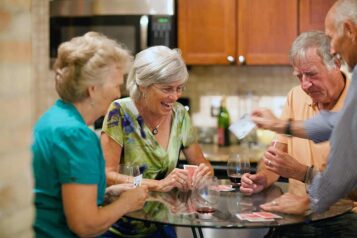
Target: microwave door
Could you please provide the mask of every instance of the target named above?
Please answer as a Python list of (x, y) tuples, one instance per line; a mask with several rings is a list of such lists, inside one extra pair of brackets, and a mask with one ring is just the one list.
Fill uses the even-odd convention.
[(147, 28), (149, 19), (147, 16), (129, 15), (131, 16), (102, 16), (80, 17), (55, 17), (51, 18), (50, 27), (50, 48), (51, 58), (56, 57), (58, 47), (61, 43), (69, 40), (74, 37), (83, 35), (85, 33), (91, 31), (99, 32), (123, 44), (133, 53), (137, 53), (142, 49), (147, 48), (148, 30)]

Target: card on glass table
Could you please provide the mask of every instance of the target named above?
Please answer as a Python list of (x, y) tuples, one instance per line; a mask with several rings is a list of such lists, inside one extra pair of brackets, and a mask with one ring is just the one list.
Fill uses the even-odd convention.
[(198, 166), (194, 165), (189, 165), (185, 164), (184, 166), (183, 164), (184, 169), (188, 171), (188, 181), (190, 185), (192, 183), (192, 179), (195, 171), (197, 170)]
[(233, 191), (235, 190), (232, 185), (228, 185), (220, 184), (221, 185), (210, 186), (209, 189), (220, 192), (224, 192)]
[(230, 125), (229, 129), (237, 138), (241, 140), (242, 139), (250, 133), (256, 126), (254, 122), (251, 119), (249, 114), (244, 114), (238, 121)]
[(281, 219), (282, 217), (276, 214), (268, 212), (255, 212), (251, 213), (239, 213), (235, 215), (241, 220), (246, 220), (250, 222), (270, 222), (275, 220), (276, 219)]
[(253, 213), (263, 218), (270, 219), (281, 219), (282, 217), (276, 214), (269, 212), (257, 212)]

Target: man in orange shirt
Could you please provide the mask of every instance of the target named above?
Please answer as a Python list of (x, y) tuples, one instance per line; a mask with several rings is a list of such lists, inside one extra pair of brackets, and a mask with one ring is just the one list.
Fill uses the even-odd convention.
[[(346, 93), (350, 83), (340, 71), (340, 63), (330, 55), (330, 43), (328, 37), (322, 32), (314, 31), (316, 32), (306, 32), (299, 35), (293, 43), (289, 53), (290, 60), (293, 67), (293, 72), (300, 81), (300, 86), (297, 86), (290, 90), (282, 117), (282, 119), (305, 120), (313, 117), (322, 110), (338, 111), (342, 108)], [(296, 137), (290, 137), (279, 135), (277, 140), (279, 149), (289, 153), (283, 153), (279, 154), (272, 152), (270, 147), (266, 152), (257, 174), (243, 174), (240, 191), (247, 195), (257, 193), (270, 186), (278, 180), (279, 176), (289, 178), (289, 192), (301, 196), (306, 196), (306, 191), (305, 182), (311, 178), (309, 177), (307, 171), (311, 170), (320, 171), (324, 169), (330, 149), (329, 142), (317, 144), (310, 140)]]

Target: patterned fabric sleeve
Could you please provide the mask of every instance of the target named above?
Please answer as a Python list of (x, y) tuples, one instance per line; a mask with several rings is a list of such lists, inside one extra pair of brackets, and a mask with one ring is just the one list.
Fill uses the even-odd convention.
[(182, 107), (183, 118), (181, 131), (182, 139), (182, 143), (183, 147), (188, 147), (193, 144), (197, 143), (197, 134), (195, 129), (193, 125), (192, 124), (190, 117), (187, 111)]
[(104, 120), (103, 123), (102, 131), (104, 132), (115, 141), (120, 145), (123, 146), (124, 142), (124, 134), (122, 123), (123, 120), (121, 114), (122, 116), (121, 108), (119, 103), (117, 100), (113, 102), (112, 103), (109, 108)]

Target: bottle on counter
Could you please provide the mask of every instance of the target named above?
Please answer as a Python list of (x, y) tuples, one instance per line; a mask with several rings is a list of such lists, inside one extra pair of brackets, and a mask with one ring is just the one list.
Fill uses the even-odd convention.
[(229, 146), (230, 144), (229, 125), (230, 127), (230, 116), (228, 111), (226, 107), (226, 97), (222, 97), (220, 108), (217, 120), (218, 124), (217, 123), (218, 139), (218, 146)]

